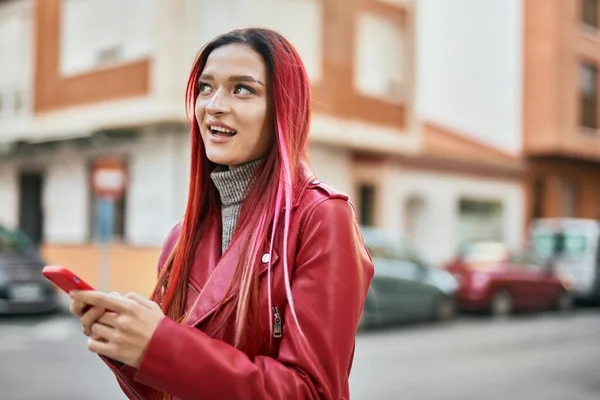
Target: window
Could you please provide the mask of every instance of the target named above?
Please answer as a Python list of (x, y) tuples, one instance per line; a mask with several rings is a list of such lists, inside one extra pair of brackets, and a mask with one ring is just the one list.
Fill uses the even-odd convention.
[[(14, 95), (15, 91), (24, 91), (30, 79), (27, 66), (32, 64), (31, 57), (30, 22), (31, 14), (28, 8), (24, 7), (17, 2), (13, 2), (14, 6), (9, 4), (0, 11), (0, 98), (0, 114), (5, 117), (12, 117), (15, 113), (16, 105)], [(28, 105), (22, 104), (22, 108)]]
[(365, 226), (375, 226), (375, 189), (373, 185), (369, 184), (359, 184), (359, 215), (360, 223)]
[(376, 14), (362, 13), (358, 16), (355, 42), (354, 79), (354, 85), (361, 93), (380, 97), (403, 98), (404, 62), (407, 48), (404, 44), (405, 33), (403, 25), (398, 21)]
[(542, 263), (535, 259), (535, 255), (525, 252), (513, 252), (510, 257), (510, 261), (512, 265), (524, 268), (532, 272), (537, 272), (542, 271), (543, 267)]
[(503, 222), (504, 218), (503, 205), (500, 201), (493, 201), (462, 198), (458, 204), (458, 230), (457, 243), (462, 244), (477, 241), (503, 241), (504, 237), (503, 228)]
[(428, 252), (431, 241), (430, 233), (431, 229), (430, 213), (428, 213), (426, 199), (420, 195), (415, 194), (408, 197), (404, 202), (403, 218), (404, 232), (403, 236), (406, 244), (416, 249), (420, 252)]
[(577, 217), (578, 199), (577, 186), (572, 182), (568, 181), (563, 183), (563, 217)]
[(545, 184), (543, 178), (536, 178), (533, 185), (532, 206), (532, 218), (537, 219), (543, 217), (544, 206)]
[(582, 20), (585, 25), (592, 27), (597, 29), (599, 26), (598, 22), (599, 10), (599, 0), (583, 0), (582, 15)]
[[(596, 218), (594, 219), (600, 220), (600, 187), (597, 187), (596, 190), (597, 194), (596, 195)], [(598, 246), (599, 248), (599, 253), (600, 251), (600, 246)]]
[(585, 234), (574, 231), (568, 231), (566, 232), (542, 232), (534, 234), (533, 239), (533, 250), (535, 257), (542, 260), (546, 260), (553, 256), (558, 256), (568, 258), (584, 257), (587, 250), (588, 240)]
[(418, 264), (423, 264), (423, 263), (419, 256), (412, 249), (407, 247), (400, 241), (396, 240), (396, 238), (387, 234), (383, 231), (369, 227), (361, 227), (361, 233), (365, 243), (371, 255), (374, 259), (379, 258), (387, 260), (400, 260), (409, 261)]
[(581, 88), (580, 111), (580, 125), (586, 128), (597, 129), (598, 127), (598, 70), (597, 66), (589, 63), (583, 63), (581, 69)]
[(471, 265), (502, 262), (507, 260), (510, 257), (509, 250), (505, 244), (500, 242), (478, 242), (465, 245), (460, 248), (459, 252), (461, 260)]

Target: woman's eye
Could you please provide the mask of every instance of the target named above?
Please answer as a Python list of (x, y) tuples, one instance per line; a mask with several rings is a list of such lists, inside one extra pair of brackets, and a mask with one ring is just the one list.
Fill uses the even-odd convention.
[(244, 85), (239, 85), (235, 87), (235, 89), (234, 93), (238, 95), (246, 95), (253, 94), (254, 92), (252, 89)]
[(211, 88), (208, 84), (200, 82), (198, 85), (198, 89), (200, 93), (206, 93), (210, 92)]

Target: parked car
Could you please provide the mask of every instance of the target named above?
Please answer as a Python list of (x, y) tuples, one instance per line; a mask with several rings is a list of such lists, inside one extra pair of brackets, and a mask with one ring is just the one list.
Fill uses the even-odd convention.
[(47, 312), (56, 310), (58, 306), (58, 295), (53, 285), (42, 276), (41, 271), (45, 264), (39, 255), (36, 247), (23, 232), (0, 226), (0, 314)]
[(375, 271), (361, 319), (361, 328), (372, 328), (392, 324), (432, 320), (445, 321), (451, 320), (455, 315), (455, 302), (454, 298), (458, 285), (456, 279), (449, 273), (443, 269), (427, 265), (411, 251), (387, 239), (381, 234), (363, 229), (363, 236), (374, 263)]
[(569, 274), (574, 279), (574, 287), (573, 291), (575, 299), (581, 302), (591, 304), (600, 304), (600, 221), (592, 219), (580, 219), (558, 218), (556, 219), (542, 219), (534, 220), (530, 232), (530, 245), (536, 257), (546, 263), (553, 264), (555, 269), (565, 274)]
[(564, 311), (570, 310), (573, 304), (572, 281), (566, 276), (556, 271), (550, 266), (537, 262), (526, 252), (512, 252), (504, 243), (492, 242), (479, 242), (465, 245), (453, 261), (445, 266), (459, 281), (457, 301), (459, 309), (466, 311), (486, 311), (495, 316), (508, 316), (514, 312), (553, 309)]

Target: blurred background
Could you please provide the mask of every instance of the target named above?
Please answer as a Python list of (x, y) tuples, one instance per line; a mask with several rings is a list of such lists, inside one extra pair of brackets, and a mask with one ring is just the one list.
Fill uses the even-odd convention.
[(157, 256), (168, 231), (183, 214), (187, 195), (189, 140), (183, 101), (187, 77), (199, 48), (216, 35), (238, 27), (263, 26), (279, 30), (298, 48), (310, 75), (314, 95), (309, 158), (317, 176), (351, 195), (377, 270), (363, 314), (351, 379), (353, 400), (404, 399), (598, 399), (600, 395), (600, 315), (597, 304), (600, 299), (600, 129), (599, 124), (600, 4), (593, 0), (0, 0), (0, 361), (0, 399), (124, 399), (108, 369), (87, 351), (78, 321), (65, 313), (66, 300), (39, 277), (42, 264), (66, 265), (99, 289), (149, 294), (154, 286)]

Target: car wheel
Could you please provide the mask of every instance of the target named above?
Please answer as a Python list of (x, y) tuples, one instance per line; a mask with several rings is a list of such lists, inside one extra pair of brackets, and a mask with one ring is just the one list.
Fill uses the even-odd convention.
[(571, 311), (573, 307), (574, 303), (574, 299), (572, 294), (562, 289), (558, 294), (556, 299), (556, 303), (555, 307), (557, 311), (564, 313)]
[(452, 298), (445, 296), (439, 298), (435, 306), (434, 317), (436, 321), (444, 322), (452, 320), (456, 314), (456, 306), (454, 301)]
[(505, 318), (509, 316), (513, 313), (513, 299), (511, 293), (505, 290), (502, 290), (495, 293), (492, 299), (490, 306), (490, 312), (493, 317), (498, 318)]

